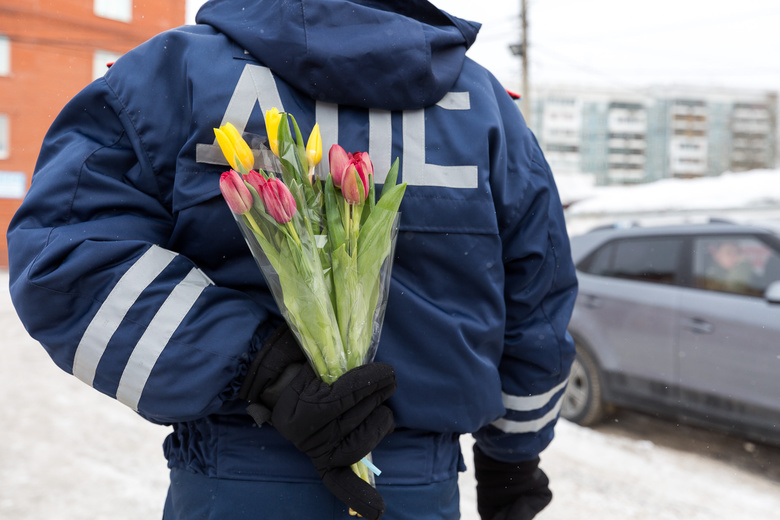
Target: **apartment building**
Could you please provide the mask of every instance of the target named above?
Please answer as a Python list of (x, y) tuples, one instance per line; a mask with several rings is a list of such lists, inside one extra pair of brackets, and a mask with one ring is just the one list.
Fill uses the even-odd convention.
[(3, 231), (0, 243), (0, 266), (7, 266), (5, 231), (28, 187), (43, 137), (53, 120), (67, 101), (91, 81), (105, 72), (106, 65), (128, 50), (164, 30), (185, 24), (185, 0), (50, 0), (43, 2), (36, 0), (0, 0), (0, 225)]
[(641, 101), (614, 100), (607, 105), (607, 149), (606, 178), (613, 183), (634, 183), (643, 181), (646, 169), (648, 118), (647, 108)]
[(777, 124), (775, 111), (770, 108), (769, 103), (757, 101), (735, 102), (731, 115), (730, 128), (733, 137), (730, 170), (739, 171), (760, 168), (772, 161), (776, 152), (765, 136), (773, 134)]
[(548, 123), (540, 128), (539, 142), (545, 142), (546, 157), (552, 168), (556, 171), (568, 173), (580, 171), (580, 166), (582, 162), (582, 145), (583, 111), (581, 102), (574, 97), (566, 96), (548, 98), (545, 103), (534, 105), (542, 110), (541, 118)]
[(673, 177), (684, 178), (717, 175), (726, 171), (743, 171), (760, 168), (775, 168), (777, 160), (777, 93), (769, 92), (683, 87), (629, 90), (559, 87), (538, 88), (533, 92), (530, 125), (536, 133), (555, 173), (589, 173), (600, 185), (638, 183)]

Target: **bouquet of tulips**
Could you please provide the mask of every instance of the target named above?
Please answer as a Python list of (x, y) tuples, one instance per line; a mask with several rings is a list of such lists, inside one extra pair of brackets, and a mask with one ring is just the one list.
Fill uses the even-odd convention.
[[(270, 149), (276, 158), (276, 172), (254, 169), (254, 153), (235, 127), (229, 124), (215, 130), (218, 142), (232, 169), (220, 175), (220, 189), (275, 298), (276, 303), (315, 371), (324, 382), (331, 383), (347, 371), (372, 360), (378, 343), (388, 294), (392, 255), (397, 230), (398, 210), (407, 184), (397, 184), (398, 160), (390, 170), (377, 201), (375, 195), (373, 166), (367, 153), (348, 153), (337, 144), (328, 153), (329, 169), (324, 181), (314, 171), (323, 156), (319, 127), (315, 125), (305, 145), (295, 118), (274, 108), (266, 113), (265, 120)], [(376, 469), (366, 457), (352, 469), (371, 485)]]

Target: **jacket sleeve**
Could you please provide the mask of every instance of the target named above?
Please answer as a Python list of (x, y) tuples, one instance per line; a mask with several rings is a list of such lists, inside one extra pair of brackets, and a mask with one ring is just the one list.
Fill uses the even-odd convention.
[(193, 419), (214, 412), (235, 395), (241, 375), (265, 330), (268, 315), (241, 292), (216, 286), (203, 271), (184, 256), (166, 248), (175, 222), (169, 205), (172, 172), (161, 172), (153, 165), (127, 111), (103, 78), (89, 85), (64, 108), (46, 135), (28, 194), (12, 220), (8, 233), (11, 296), (17, 311), (28, 332), (43, 345), (57, 365), (103, 393), (119, 400), (153, 422), (166, 423)]
[(502, 242), (505, 274), (506, 325), (504, 350), (499, 366), (505, 415), (476, 433), (475, 438), (482, 451), (496, 460), (515, 462), (533, 459), (550, 443), (561, 406), (564, 391), (575, 350), (567, 329), (576, 295), (577, 285), (562, 208), (551, 171), (533, 134), (526, 126), (516, 105), (503, 93), (498, 93), (504, 129), (494, 140), (491, 162), (491, 180)]

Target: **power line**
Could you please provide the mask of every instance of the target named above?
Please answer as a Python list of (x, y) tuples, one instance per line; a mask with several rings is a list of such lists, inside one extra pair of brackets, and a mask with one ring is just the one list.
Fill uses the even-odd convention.
[(649, 36), (653, 34), (680, 31), (689, 31), (705, 27), (710, 27), (720, 25), (727, 25), (733, 29), (734, 24), (759, 19), (766, 20), (772, 17), (780, 19), (780, 11), (776, 9), (755, 11), (747, 13), (730, 13), (721, 17), (702, 18), (683, 20), (678, 19), (673, 23), (663, 23), (663, 25), (638, 27), (627, 31), (615, 31), (611, 30), (607, 33), (600, 34), (589, 30), (587, 35), (572, 37), (552, 35), (557, 42), (575, 43), (592, 42), (609, 42), (614, 44), (618, 40), (625, 37)]

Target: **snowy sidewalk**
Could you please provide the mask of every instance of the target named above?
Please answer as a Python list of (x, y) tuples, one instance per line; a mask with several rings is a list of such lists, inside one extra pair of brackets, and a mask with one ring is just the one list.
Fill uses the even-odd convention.
[[(159, 519), (167, 487), (167, 470), (160, 446), (169, 429), (147, 423), (124, 406), (100, 394), (58, 369), (39, 345), (27, 336), (9, 302), (6, 271), (0, 271), (0, 395), (4, 396), (0, 416), (0, 516), (5, 520), (80, 520), (91, 519), (134, 520)], [(668, 519), (705, 520), (771, 519), (780, 517), (780, 484), (691, 453), (674, 451), (647, 442), (606, 435), (561, 421), (555, 441), (542, 455), (542, 466), (549, 475), (555, 497), (552, 504), (537, 518), (541, 520), (664, 520)], [(477, 520), (473, 474), (469, 471), (461, 476), (462, 519)], [(470, 437), (464, 437), (464, 455), (470, 467)]]

